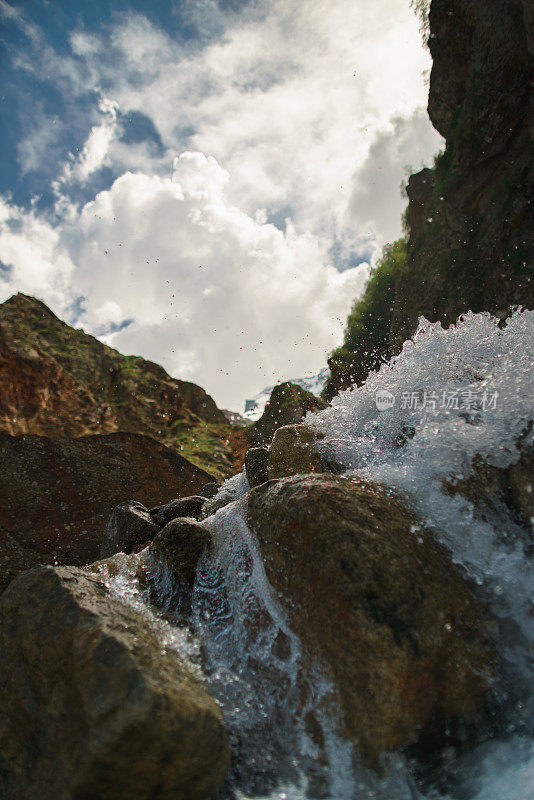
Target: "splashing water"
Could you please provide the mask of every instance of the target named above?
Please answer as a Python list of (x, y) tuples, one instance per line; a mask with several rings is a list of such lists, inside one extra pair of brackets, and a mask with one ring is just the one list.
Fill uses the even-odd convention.
[[(306, 422), (324, 435), (318, 447), (348, 475), (360, 475), (391, 487), (411, 505), (451, 551), (455, 561), (475, 579), (495, 618), (503, 677), (494, 694), (500, 717), (499, 735), (462, 756), (451, 755), (432, 775), (422, 777), (400, 753), (384, 758), (380, 776), (364, 768), (350, 744), (341, 736), (342, 720), (328, 674), (318, 665), (306, 666), (299, 641), (266, 578), (257, 541), (244, 521), (244, 503), (228, 505), (203, 522), (213, 535), (213, 550), (200, 561), (193, 596), (193, 625), (204, 649), (204, 663), (213, 694), (221, 702), (232, 745), (233, 768), (217, 800), (364, 800), (531, 800), (534, 796), (534, 618), (532, 602), (534, 583), (532, 541), (525, 527), (498, 498), (482, 516), (468, 499), (447, 489), (447, 485), (476, 479), (477, 460), (501, 470), (518, 461), (521, 448), (533, 443), (534, 313), (517, 311), (503, 327), (488, 314), (470, 314), (447, 330), (423, 320), (413, 341), (405, 344), (401, 354), (369, 377), (362, 387), (344, 392), (324, 411), (307, 416)], [(132, 582), (132, 566), (107, 581), (133, 603), (144, 605), (142, 595)], [(249, 489), (244, 474), (227, 481), (218, 498), (237, 499)], [(164, 634), (176, 649), (195, 658), (196, 648), (182, 631), (174, 640), (165, 627)], [(160, 573), (160, 595), (172, 609), (173, 593), (168, 574)], [(379, 412), (375, 393), (388, 392), (389, 407)]]
[[(468, 800), (529, 800), (534, 797), (534, 570), (531, 535), (497, 498), (482, 517), (468, 499), (446, 490), (446, 485), (476, 479), (477, 463), (503, 469), (519, 461), (521, 450), (534, 442), (534, 312), (517, 310), (502, 328), (490, 314), (468, 314), (448, 330), (422, 319), (413, 341), (406, 342), (400, 355), (368, 378), (364, 386), (341, 393), (327, 410), (307, 416), (306, 422), (325, 436), (318, 447), (340, 465), (345, 474), (364, 476), (394, 489), (415, 508), (424, 522), (433, 528), (457, 561), (479, 583), (501, 628), (499, 646), (507, 679), (501, 700), (506, 738), (483, 746), (463, 760), (450, 764), (448, 779), (455, 786), (453, 795), (434, 793), (427, 797)], [(389, 407), (379, 412), (376, 398), (379, 391), (389, 393)]]
[(332, 800), (349, 800), (358, 796), (380, 800), (414, 800), (419, 796), (401, 758), (384, 759), (384, 772), (380, 778), (362, 766), (351, 745), (340, 736), (341, 718), (327, 674), (316, 665), (305, 668), (300, 640), (291, 629), (267, 579), (256, 538), (246, 525), (243, 507), (230, 506), (221, 510), (205, 523), (214, 536), (214, 552), (205, 556), (199, 567), (193, 602), (196, 627), (205, 645), (206, 663), (212, 691), (222, 705), (233, 746), (233, 772), (220, 798), (276, 800), (301, 800), (305, 798), (328, 798)]

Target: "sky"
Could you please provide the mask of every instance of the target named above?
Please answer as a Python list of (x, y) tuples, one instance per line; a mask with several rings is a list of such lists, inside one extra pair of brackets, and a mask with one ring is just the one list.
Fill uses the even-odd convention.
[(400, 217), (406, 202), (399, 188), (410, 172), (429, 164), (442, 143), (426, 116), (428, 72), (431, 64), (408, 0), (135, 0), (25, 0), (19, 3), (0, 0), (0, 146), (3, 157), (0, 178), (0, 303), (18, 290), (41, 298), (60, 317), (125, 353), (142, 355), (163, 365), (172, 376), (202, 385), (221, 407), (242, 411), (244, 399), (279, 381), (313, 374), (325, 366), (328, 353), (341, 342), (345, 320), (384, 244), (401, 236)]

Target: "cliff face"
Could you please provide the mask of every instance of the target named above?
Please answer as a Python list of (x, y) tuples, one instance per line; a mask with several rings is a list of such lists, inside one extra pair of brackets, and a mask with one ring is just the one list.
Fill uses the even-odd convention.
[(220, 478), (232, 473), (232, 451), (226, 440), (233, 432), (226, 418), (209, 395), (200, 386), (171, 378), (158, 364), (133, 356), (124, 356), (80, 330), (75, 330), (57, 318), (49, 308), (40, 301), (19, 293), (0, 305), (0, 429), (13, 435), (24, 434), (77, 437), (92, 434), (108, 434), (120, 431), (149, 435)]
[(433, 59), (428, 106), (431, 123), (446, 139), (446, 149), (433, 170), (425, 170), (411, 177), (408, 188), (411, 231), (407, 268), (397, 283), (390, 332), (391, 350), (398, 352), (404, 340), (414, 333), (419, 315), (451, 324), (464, 311), (489, 311), (505, 318), (511, 305), (534, 305), (534, 170), (533, 147), (534, 124), (533, 79), (533, 2), (524, 0), (433, 0), (430, 10), (430, 49)]
[(408, 187), (411, 233), (406, 270), (398, 280), (390, 330), (390, 346), (397, 353), (405, 339), (414, 334), (419, 315), (451, 324), (463, 311), (488, 311), (503, 317), (508, 315), (511, 304), (532, 307), (534, 299), (534, 166), (533, 35), (534, 4), (529, 0), (433, 0), (430, 10), (430, 48), (433, 59), (428, 108), (433, 125), (446, 139), (446, 149), (433, 170), (425, 170), (411, 177)]
[[(433, 60), (427, 111), (435, 128), (446, 138), (446, 148), (433, 167), (412, 175), (407, 186), (409, 200), (408, 217), (410, 232), (406, 261), (393, 283), (388, 340), (376, 355), (376, 363), (399, 352), (404, 341), (414, 335), (421, 314), (431, 321), (439, 320), (446, 326), (456, 321), (461, 313), (488, 311), (502, 318), (509, 316), (511, 305), (534, 306), (534, 103), (534, 0), (432, 0), (429, 16), (430, 30), (429, 45)], [(359, 340), (356, 347), (341, 348), (340, 367), (333, 358), (329, 397), (352, 382), (363, 382), (369, 369), (365, 348)], [(383, 308), (364, 297), (371, 318), (383, 318)], [(345, 340), (350, 342), (350, 320)], [(366, 340), (373, 342), (371, 330)]]

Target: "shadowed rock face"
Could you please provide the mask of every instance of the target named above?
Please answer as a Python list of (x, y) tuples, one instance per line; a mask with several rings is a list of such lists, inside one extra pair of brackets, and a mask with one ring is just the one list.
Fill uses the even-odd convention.
[(211, 796), (223, 779), (229, 765), (229, 749), (221, 711), (194, 667), (163, 644), (149, 620), (112, 596), (102, 582), (78, 569), (45, 567), (25, 573), (9, 587), (0, 600), (0, 678), (4, 693), (0, 713), (0, 796), (14, 800), (155, 800), (200, 800)]
[(427, 169), (421, 173), (424, 180), (411, 179), (408, 188), (412, 226), (407, 269), (398, 281), (389, 339), (395, 354), (405, 339), (414, 334), (419, 315), (450, 324), (463, 312), (487, 310), (499, 316), (507, 316), (510, 305), (534, 306), (534, 101), (532, 87), (534, 64), (527, 34), (530, 2), (502, 0), (433, 0), (430, 11), (430, 48), (433, 59), (428, 106), (428, 113), (435, 128), (446, 138), (447, 146), (430, 179)]
[(37, 563), (57, 563), (81, 566), (97, 559), (108, 520), (114, 508), (126, 498), (132, 497), (149, 507), (160, 504), (177, 497), (186, 497), (197, 492), (211, 479), (210, 475), (181, 457), (174, 451), (148, 437), (126, 433), (65, 439), (29, 435), (15, 437), (0, 432), (0, 563), (4, 568), (0, 581), (0, 589), (4, 588), (23, 565), (33, 566)]
[(168, 446), (176, 448), (186, 457), (220, 477), (225, 477), (233, 473), (233, 450), (229, 440), (232, 428), (211, 397), (200, 386), (171, 378), (160, 365), (135, 356), (124, 356), (81, 330), (76, 330), (57, 318), (43, 302), (18, 293), (0, 305), (0, 428), (14, 435), (30, 433), (51, 436), (77, 436), (125, 431), (148, 435)]
[(465, 721), (482, 705), (492, 677), (493, 650), (486, 636), (473, 591), (454, 566), (447, 551), (417, 522), (410, 510), (379, 485), (328, 475), (306, 475), (272, 481), (255, 488), (241, 501), (249, 527), (257, 535), (269, 579), (309, 657), (324, 663), (333, 679), (343, 711), (346, 730), (369, 763), (375, 763), (379, 753), (417, 743), (432, 719), (433, 735), (444, 742), (457, 721)]

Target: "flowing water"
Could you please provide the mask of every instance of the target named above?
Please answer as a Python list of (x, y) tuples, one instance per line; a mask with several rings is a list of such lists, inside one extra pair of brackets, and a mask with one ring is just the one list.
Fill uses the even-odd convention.
[[(198, 641), (202, 642), (203, 663), (213, 693), (223, 708), (233, 750), (233, 769), (217, 800), (311, 800), (316, 797), (337, 800), (528, 800), (534, 799), (534, 573), (532, 532), (497, 498), (480, 513), (465, 497), (443, 490), (445, 480), (453, 485), (472, 478), (477, 459), (501, 470), (518, 461), (521, 447), (533, 442), (534, 313), (517, 311), (503, 328), (487, 314), (468, 315), (449, 331), (421, 320), (420, 331), (393, 362), (386, 364), (359, 389), (342, 393), (327, 410), (308, 416), (307, 422), (324, 435), (320, 447), (344, 474), (361, 475), (390, 486), (403, 496), (449, 548), (455, 560), (475, 579), (492, 615), (502, 674), (493, 691), (495, 725), (483, 743), (461, 757), (451, 753), (433, 771), (424, 773), (398, 753), (384, 758), (379, 775), (364, 768), (350, 744), (341, 737), (342, 721), (327, 673), (319, 664), (307, 668), (301, 657), (301, 645), (267, 581), (257, 541), (245, 523), (241, 506), (229, 505), (204, 522), (213, 534), (214, 548), (199, 564), (193, 598), (193, 638), (159, 620), (165, 642), (181, 656), (199, 660)], [(119, 574), (108, 582), (131, 602), (147, 609), (126, 558)], [(158, 576), (161, 602), (172, 612), (174, 588), (163, 571)], [(229, 481), (222, 491), (239, 498), (248, 488), (243, 475)], [(377, 391), (387, 398), (383, 411), (377, 407)]]

